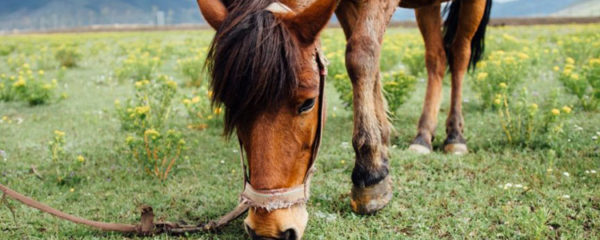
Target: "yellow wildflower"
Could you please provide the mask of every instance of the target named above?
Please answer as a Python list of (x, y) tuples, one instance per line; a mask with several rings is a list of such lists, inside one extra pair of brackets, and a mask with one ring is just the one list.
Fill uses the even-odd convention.
[(560, 70), (559, 66), (554, 66), (553, 69), (556, 73), (557, 72)]
[(65, 136), (65, 132), (59, 130), (55, 130), (54, 133), (56, 136), (61, 137)]
[(538, 105), (534, 103), (532, 104), (530, 105), (532, 106), (530, 106), (533, 111), (534, 109), (534, 111), (538, 109)]
[(70, 191), (72, 193), (76, 190), (74, 188), (70, 188), (69, 192)]
[(150, 128), (151, 129), (147, 129), (144, 133), (145, 136), (150, 136), (154, 139), (156, 139), (156, 137), (160, 136), (159, 132), (154, 129)]
[(38, 75), (44, 75), (45, 72), (43, 70), (39, 70), (38, 73)]
[(529, 56), (527, 54), (523, 53), (518, 53), (518, 57), (522, 60), (525, 60), (529, 58)]
[(496, 98), (494, 101), (494, 104), (499, 105), (501, 104), (501, 99), (500, 98)]
[(184, 99), (183, 102), (183, 104), (188, 105), (191, 103), (190, 99)]
[(222, 108), (220, 107), (218, 107), (214, 109), (214, 113), (217, 115), (221, 114), (222, 110)]
[(573, 110), (571, 108), (567, 106), (563, 106), (562, 109), (562, 111), (568, 114)]
[(120, 100), (119, 99), (115, 99), (114, 104), (117, 106), (121, 105), (120, 104)]
[(484, 61), (479, 62), (477, 64), (477, 68), (485, 68), (487, 65), (488, 64)]
[(25, 82), (24, 78), (20, 77), (14, 84), (13, 82), (13, 87), (21, 87), (26, 85), (26, 80)]
[(200, 101), (200, 97), (198, 96), (196, 96), (192, 98), (191, 102), (194, 103), (198, 103)]
[(139, 115), (145, 114), (149, 112), (150, 111), (150, 107), (148, 106), (140, 106), (135, 108), (135, 112)]
[(125, 140), (125, 141), (127, 144), (131, 144), (134, 140), (135, 139), (131, 136), (127, 136)]
[(560, 114), (560, 110), (558, 109), (552, 109), (551, 111), (552, 115), (557, 116)]
[(499, 84), (500, 88), (504, 88), (503, 89), (507, 88), (507, 84), (503, 82), (502, 82)]
[(575, 80), (579, 80), (579, 74), (575, 73), (570, 76), (571, 78), (571, 79)]
[(176, 82), (172, 80), (169, 80), (166, 82), (167, 86), (168, 86), (174, 89), (177, 88), (177, 84)]
[(481, 81), (487, 78), (488, 77), (488, 73), (486, 72), (481, 72), (477, 74), (477, 80), (480, 81)]
[(78, 155), (80, 156), (77, 156), (77, 161), (78, 161), (83, 163), (85, 160), (85, 159), (82, 155)]
[(573, 58), (569, 57), (567, 58), (566, 59), (566, 63), (570, 64), (574, 64), (575, 62), (575, 60)]

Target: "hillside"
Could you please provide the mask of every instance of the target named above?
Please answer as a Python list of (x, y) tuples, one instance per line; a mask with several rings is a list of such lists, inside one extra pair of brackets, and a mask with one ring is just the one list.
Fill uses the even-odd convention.
[(133, 24), (156, 24), (158, 12), (162, 12), (164, 24), (199, 23), (203, 22), (194, 0), (104, 0), (100, 1), (94, 0), (1, 0), (0, 5), (0, 30), (19, 29), (46, 29), (74, 27), (92, 25)]
[[(492, 10), (492, 18), (528, 17), (542, 17), (551, 15), (568, 7), (580, 0), (494, 0)], [(414, 11), (410, 9), (399, 9), (395, 14), (393, 18), (394, 20), (399, 21), (414, 20)], [(590, 0), (590, 2), (600, 2), (597, 0)]]
[[(136, 24), (152, 25), (157, 24), (182, 24), (187, 23), (200, 24), (204, 23), (194, 0), (60, 0), (0, 0), (0, 31), (10, 31), (14, 29), (26, 30), (31, 29), (49, 29), (66, 28), (95, 25)], [(600, 5), (599, 0), (494, 0), (492, 11), (492, 18), (521, 17), (558, 16), (599, 15)], [(414, 20), (414, 11), (409, 9), (399, 9), (393, 17), (394, 21)]]
[(555, 13), (551, 16), (567, 17), (580, 16), (600, 16), (600, 1), (596, 0), (582, 0), (584, 1), (579, 1), (571, 5), (570, 6)]

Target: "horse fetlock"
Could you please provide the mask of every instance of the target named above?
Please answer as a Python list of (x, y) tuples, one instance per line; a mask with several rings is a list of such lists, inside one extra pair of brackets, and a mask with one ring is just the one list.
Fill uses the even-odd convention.
[(387, 177), (389, 173), (388, 162), (387, 158), (382, 158), (379, 163), (374, 161), (377, 159), (369, 159), (361, 158), (360, 159), (358, 155), (355, 164), (351, 177), (354, 186), (363, 187), (368, 187), (380, 183), (383, 179)]
[(373, 214), (387, 205), (391, 199), (393, 195), (392, 184), (391, 178), (387, 175), (383, 180), (376, 184), (367, 187), (363, 187), (354, 185), (351, 192), (351, 207), (353, 211), (359, 214)]

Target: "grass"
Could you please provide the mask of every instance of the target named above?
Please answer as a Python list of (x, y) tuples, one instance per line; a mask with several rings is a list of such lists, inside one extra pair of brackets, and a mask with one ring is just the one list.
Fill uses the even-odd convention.
[[(328, 118), (308, 206), (310, 217), (305, 239), (395, 239), (404, 238), (427, 239), (451, 238), (496, 239), (545, 239), (549, 238), (586, 239), (600, 239), (600, 174), (585, 174), (586, 170), (600, 170), (600, 150), (591, 137), (599, 131), (600, 113), (576, 111), (565, 127), (567, 148), (558, 149), (510, 147), (505, 142), (494, 111), (480, 111), (466, 80), (464, 109), (466, 133), (471, 153), (465, 156), (444, 155), (440, 149), (445, 136), (443, 125), (448, 109), (449, 86), (444, 86), (444, 99), (439, 119), (440, 124), (434, 144), (437, 151), (427, 156), (415, 155), (404, 150), (414, 136), (426, 85), (422, 79), (417, 84), (417, 90), (399, 110), (397, 118), (393, 120), (395, 131), (391, 149), (391, 173), (395, 184), (393, 201), (375, 216), (354, 215), (349, 206), (350, 176), (353, 165), (352, 132), (352, 113), (344, 108), (331, 84), (327, 87)], [(220, 135), (222, 127), (214, 124), (204, 131), (184, 131), (188, 146), (169, 179), (163, 182), (143, 174), (138, 165), (126, 156), (123, 133), (114, 112), (113, 99), (126, 97), (133, 92), (133, 84), (116, 80), (111, 76), (119, 58), (116, 50), (87, 55), (78, 68), (67, 70), (65, 79), (59, 82), (58, 92), (67, 94), (68, 98), (33, 108), (22, 102), (0, 102), (0, 117), (6, 116), (14, 121), (0, 123), (0, 149), (7, 154), (4, 160), (0, 155), (0, 182), (18, 191), (59, 209), (95, 220), (135, 223), (139, 220), (139, 209), (143, 204), (153, 206), (158, 220), (201, 222), (216, 218), (236, 206), (242, 183), (236, 141), (226, 142)], [(128, 236), (102, 232), (62, 221), (10, 201), (18, 218), (15, 224), (8, 208), (0, 205), (0, 239), (98, 239), (121, 239)], [(173, 44), (176, 50), (161, 68), (161, 72), (183, 79), (175, 70), (175, 62), (188, 48), (203, 46), (210, 40), (211, 32), (158, 32), (154, 33), (135, 33), (25, 36), (29, 42), (55, 42), (64, 39), (79, 41), (82, 48), (90, 48), (99, 42), (111, 49), (119, 49), (118, 44), (138, 42)], [(47, 143), (53, 136), (54, 129), (66, 132), (66, 151), (72, 161), (80, 154), (86, 159), (79, 176), (83, 176), (80, 182), (63, 185), (51, 178), (52, 168)], [(237, 219), (217, 234), (194, 234), (190, 239), (238, 239), (243, 236), (242, 219)], [(526, 81), (526, 86), (543, 94), (561, 86), (550, 74)], [(175, 126), (184, 130), (187, 123), (185, 109), (177, 105)], [(525, 37), (535, 36), (535, 29), (509, 28), (512, 33), (522, 32)], [(391, 29), (389, 33), (401, 33), (419, 37), (415, 29)], [(570, 102), (574, 99), (565, 93), (560, 101)], [(36, 167), (43, 179), (32, 173), (32, 166)], [(504, 29), (493, 28), (490, 33), (503, 33)], [(537, 70), (549, 73), (552, 65)], [(330, 34), (341, 34), (340, 30), (328, 30)], [(171, 239), (163, 235), (151, 239)], [(20, 37), (2, 37), (15, 41)], [(9, 71), (0, 65), (0, 72)], [(182, 89), (183, 94), (193, 89)], [(527, 188), (516, 188), (517, 183)]]

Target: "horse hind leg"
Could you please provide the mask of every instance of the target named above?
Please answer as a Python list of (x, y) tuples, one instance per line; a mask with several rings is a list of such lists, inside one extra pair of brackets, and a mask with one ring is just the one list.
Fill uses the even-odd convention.
[(441, 23), (440, 4), (429, 6), (415, 9), (418, 26), (423, 38), (425, 45), (425, 58), (428, 78), (427, 87), (422, 113), (418, 125), (418, 130), (417, 135), (408, 149), (414, 152), (426, 154), (431, 152), (440, 104), (442, 92), (442, 82), (446, 67), (446, 56), (443, 45), (443, 41), (441, 29)]
[(393, 195), (388, 163), (388, 146), (391, 126), (386, 116), (386, 104), (381, 91), (379, 68), (379, 60), (384, 30), (398, 4), (398, 0), (392, 1), (342, 1), (338, 7), (336, 13), (347, 37), (346, 66), (352, 82), (353, 90), (354, 128), (352, 143), (355, 151), (356, 160), (352, 175), (353, 186), (351, 196), (351, 206), (354, 211), (361, 214), (372, 214), (387, 205)]
[[(446, 39), (446, 44), (452, 80), (451, 99), (450, 109), (446, 123), (446, 131), (447, 137), (444, 143), (444, 149), (446, 153), (459, 154), (464, 154), (468, 152), (466, 141), (463, 135), (464, 123), (462, 112), (462, 84), (464, 76), (470, 64), (474, 64), (477, 59), (473, 59), (472, 53), (481, 52), (480, 45), (472, 44), (475, 34), (483, 34), (479, 31), (485, 32), (485, 25), (488, 22), (482, 22), (483, 17), (488, 18), (489, 16), (489, 0), (463, 0), (454, 2), (453, 4), (459, 4), (456, 19), (454, 37), (453, 39)], [(483, 41), (483, 36), (481, 35), (476, 41)], [(449, 19), (453, 18), (451, 9)], [(479, 49), (472, 48), (473, 46)]]

